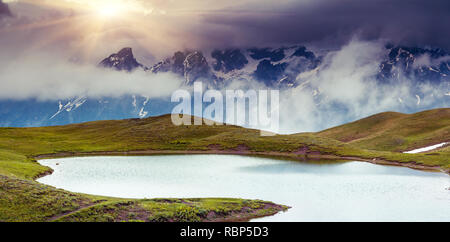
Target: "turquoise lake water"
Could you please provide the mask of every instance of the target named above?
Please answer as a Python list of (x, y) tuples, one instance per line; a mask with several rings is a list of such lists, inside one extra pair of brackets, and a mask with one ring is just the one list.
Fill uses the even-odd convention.
[(40, 164), (54, 168), (54, 173), (37, 181), (73, 192), (128, 198), (175, 198), (224, 197), (260, 199), (291, 206), (291, 210), (272, 216), (254, 220), (255, 221), (450, 221), (450, 176), (442, 173), (425, 172), (402, 167), (384, 166), (361, 162), (330, 163), (326, 162), (300, 162), (254, 157), (227, 155), (166, 155), (162, 156), (114, 156), (86, 157), (40, 160)]

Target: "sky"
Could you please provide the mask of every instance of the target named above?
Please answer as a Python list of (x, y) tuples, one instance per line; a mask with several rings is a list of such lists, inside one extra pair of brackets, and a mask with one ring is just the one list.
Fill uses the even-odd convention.
[[(128, 74), (96, 68), (99, 61), (126, 46), (132, 47), (137, 58), (143, 65), (150, 66), (178, 50), (199, 49), (206, 52), (215, 48), (280, 46), (295, 44), (303, 44), (310, 48), (329, 50), (324, 57), (320, 72), (308, 77), (313, 86), (322, 90), (329, 99), (329, 105), (323, 105), (318, 110), (311, 92), (295, 88), (281, 95), (282, 107), (296, 108), (293, 110), (284, 110), (280, 115), (286, 114), (289, 118), (282, 118), (287, 131), (313, 131), (379, 112), (394, 110), (407, 110), (406, 101), (412, 105), (416, 104), (416, 97), (407, 83), (400, 83), (395, 86), (379, 86), (372, 78), (378, 70), (382, 55), (387, 55), (384, 45), (388, 43), (403, 45), (437, 47), (450, 50), (448, 24), (450, 20), (450, 0), (276, 0), (109, 0), (0, 0), (0, 99), (17, 99), (36, 98), (41, 100), (70, 98), (78, 95), (99, 96), (117, 96), (137, 93), (153, 97), (167, 96), (180, 86), (182, 79), (169, 73), (152, 75), (139, 71)], [(422, 108), (441, 106), (446, 97), (436, 91), (439, 87), (423, 85)], [(335, 105), (346, 106), (347, 112), (335, 112)], [(416, 64), (431, 62), (425, 56)], [(400, 96), (406, 102), (398, 102)]]
[(5, 2), (15, 17), (4, 20), (0, 27), (0, 33), (10, 35), (13, 42), (24, 36), (15, 32), (27, 32), (39, 48), (59, 46), (82, 60), (92, 61), (124, 45), (133, 45), (143, 55), (144, 61), (152, 62), (177, 50), (184, 48), (203, 49), (232, 46), (265, 46), (304, 43), (327, 46), (340, 46), (347, 43), (356, 34), (364, 40), (386, 39), (394, 43), (434, 46), (448, 49), (450, 47), (448, 25), (450, 21), (450, 1), (444, 0), (425, 1), (421, 0), (273, 0), (230, 0), (224, 1), (208, 0), (48, 0), (3, 0), (0, 11), (6, 13)]
[(8, 5), (2, 2), (0, 2), (0, 19), (3, 16), (11, 16), (11, 13), (9, 8)]

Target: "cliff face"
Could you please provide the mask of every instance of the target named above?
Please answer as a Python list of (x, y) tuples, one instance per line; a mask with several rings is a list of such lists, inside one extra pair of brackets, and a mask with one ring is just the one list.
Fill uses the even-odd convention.
[(113, 54), (101, 61), (99, 65), (103, 67), (111, 68), (115, 68), (115, 69), (120, 71), (124, 70), (129, 72), (134, 70), (135, 69), (140, 67), (143, 68), (143, 65), (137, 62), (136, 58), (134, 56), (131, 48), (127, 47), (128, 48), (124, 48), (117, 53)]

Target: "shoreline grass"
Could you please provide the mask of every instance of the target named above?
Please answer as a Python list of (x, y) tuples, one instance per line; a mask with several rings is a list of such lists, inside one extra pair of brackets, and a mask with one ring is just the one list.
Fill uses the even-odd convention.
[[(235, 126), (173, 126), (170, 120), (170, 115), (166, 115), (144, 119), (134, 119), (110, 121), (100, 121), (62, 126), (27, 128), (0, 128), (0, 192), (4, 198), (0, 199), (0, 221), (9, 221), (22, 217), (24, 221), (41, 221), (42, 217), (56, 216), (66, 213), (65, 209), (76, 210), (57, 219), (59, 221), (73, 220), (80, 221), (115, 221), (122, 219), (125, 210), (131, 213), (138, 213), (150, 216), (144, 201), (127, 200), (131, 205), (115, 204), (122, 202), (109, 198), (98, 204), (92, 199), (82, 195), (45, 187), (33, 180), (38, 177), (51, 172), (50, 168), (42, 166), (36, 162), (37, 158), (61, 155), (73, 156), (87, 154), (150, 154), (163, 153), (261, 155), (298, 160), (318, 159), (347, 160), (357, 160), (380, 164), (400, 165), (418, 169), (428, 169), (441, 170), (448, 173), (450, 169), (450, 148), (446, 146), (442, 149), (422, 154), (405, 154), (397, 151), (409, 148), (413, 148), (431, 141), (441, 142), (450, 140), (450, 109), (438, 109), (410, 115), (384, 113), (318, 133), (307, 133), (261, 137), (259, 131)], [(272, 210), (257, 209), (242, 212), (250, 216), (268, 215), (288, 208), (266, 202), (264, 206), (272, 206)], [(187, 208), (189, 214), (198, 213), (207, 200), (202, 200), (193, 208)], [(52, 197), (58, 197), (61, 202), (68, 202), (53, 208), (49, 205)], [(400, 126), (407, 120), (425, 125), (418, 128), (414, 125)], [(30, 192), (34, 200), (28, 200), (16, 192)], [(111, 201), (113, 208), (104, 210), (102, 206)], [(45, 210), (45, 206), (50, 206), (58, 215)], [(237, 204), (236, 210), (229, 213), (239, 214), (240, 208)], [(209, 218), (196, 215), (204, 222)], [(49, 200), (49, 204), (42, 205), (41, 201)], [(103, 211), (118, 211), (112, 215)], [(404, 140), (393, 144), (392, 140)], [(257, 205), (259, 201), (249, 201)], [(154, 221), (149, 218), (142, 221)], [(26, 211), (30, 214), (19, 214)], [(250, 200), (234, 200), (242, 202)], [(178, 221), (176, 218), (168, 221)]]

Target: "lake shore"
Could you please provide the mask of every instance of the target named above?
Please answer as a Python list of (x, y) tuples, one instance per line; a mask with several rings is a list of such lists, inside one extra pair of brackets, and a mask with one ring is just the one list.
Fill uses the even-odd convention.
[[(413, 162), (406, 162), (390, 161), (377, 158), (369, 159), (351, 156), (339, 156), (331, 154), (322, 154), (316, 151), (311, 152), (305, 149), (294, 152), (277, 152), (273, 151), (267, 152), (252, 151), (242, 145), (234, 149), (223, 150), (212, 147), (208, 150), (147, 150), (125, 151), (105, 151), (83, 152), (65, 152), (40, 155), (33, 157), (38, 160), (46, 159), (72, 157), (87, 156), (135, 156), (158, 155), (177, 155), (186, 154), (184, 155), (195, 154), (237, 155), (252, 156), (263, 156), (272, 158), (293, 160), (297, 161), (316, 160), (352, 161), (357, 161), (366, 162), (379, 165), (400, 166), (423, 171), (434, 172), (443, 172), (450, 175), (450, 169), (444, 169), (439, 166), (430, 166)], [(36, 179), (52, 173), (47, 172), (39, 175)]]
[[(366, 126), (373, 126), (371, 121), (379, 119), (370, 117), (359, 122), (323, 133), (305, 133), (264, 137), (260, 135), (260, 131), (236, 126), (173, 126), (168, 115), (143, 119), (99, 121), (61, 126), (26, 128), (1, 128), (0, 145), (0, 176), (4, 176), (4, 185), (12, 185), (3, 191), (15, 195), (14, 199), (0, 199), (0, 208), (12, 208), (0, 214), (0, 221), (10, 221), (20, 217), (24, 221), (45, 221), (50, 217), (65, 213), (68, 208), (62, 202), (70, 202), (73, 197), (79, 197), (70, 210), (74, 211), (78, 208), (90, 203), (92, 199), (87, 199), (82, 195), (65, 193), (54, 188), (46, 187), (51, 198), (45, 194), (39, 193), (41, 184), (32, 180), (53, 173), (50, 167), (39, 165), (36, 159), (48, 159), (62, 157), (89, 156), (122, 156), (218, 154), (248, 156), (262, 156), (280, 159), (299, 161), (315, 160), (348, 161), (358, 161), (383, 165), (401, 166), (420, 170), (450, 173), (450, 166), (448, 156), (450, 150), (446, 148), (423, 154), (403, 154), (402, 151), (425, 146), (429, 143), (440, 143), (448, 140), (445, 130), (430, 134), (424, 131), (434, 130), (447, 120), (448, 109), (442, 110), (435, 110), (410, 116), (416, 121), (420, 120), (429, 125), (425, 127), (419, 126), (415, 133), (423, 134), (421, 139), (411, 139), (409, 133), (397, 132), (400, 128), (388, 131), (393, 135), (387, 137), (383, 135), (373, 140), (369, 138), (377, 134), (377, 130), (367, 129)], [(17, 204), (23, 204), (29, 197), (23, 195), (30, 185), (37, 194), (26, 206), (15, 208)], [(40, 207), (42, 202), (53, 205), (43, 212), (32, 208), (36, 206)], [(118, 205), (117, 210), (136, 209), (132, 207), (123, 208)], [(91, 209), (97, 210), (102, 208), (96, 206)], [(382, 120), (386, 116), (381, 114)]]
[[(370, 221), (378, 217), (389, 221), (399, 219), (438, 219), (439, 213), (436, 208), (442, 211), (448, 204), (439, 200), (436, 196), (447, 196), (448, 175), (435, 172), (427, 172), (401, 167), (375, 165), (367, 162), (315, 161), (299, 162), (288, 159), (278, 159), (261, 156), (198, 154), (172, 154), (166, 155), (132, 156), (92, 156), (39, 160), (40, 164), (50, 167), (55, 170), (54, 175), (41, 178), (38, 182), (70, 191), (105, 196), (133, 198), (137, 199), (148, 198), (233, 197), (240, 198), (257, 199), (292, 206), (287, 212), (261, 219), (263, 221), (320, 221), (321, 219), (346, 221), (351, 220), (353, 206), (345, 206), (353, 200), (358, 200), (361, 213), (353, 218)], [(414, 209), (427, 202), (427, 212), (421, 215), (413, 215)], [(397, 217), (391, 217), (391, 210), (401, 211)], [(342, 209), (332, 209), (341, 203)], [(372, 209), (378, 210), (378, 215), (371, 213)], [(326, 205), (333, 200), (333, 206)], [(402, 205), (409, 200), (409, 206)], [(381, 204), (391, 204), (386, 207)], [(373, 196), (379, 199), (373, 200)]]

